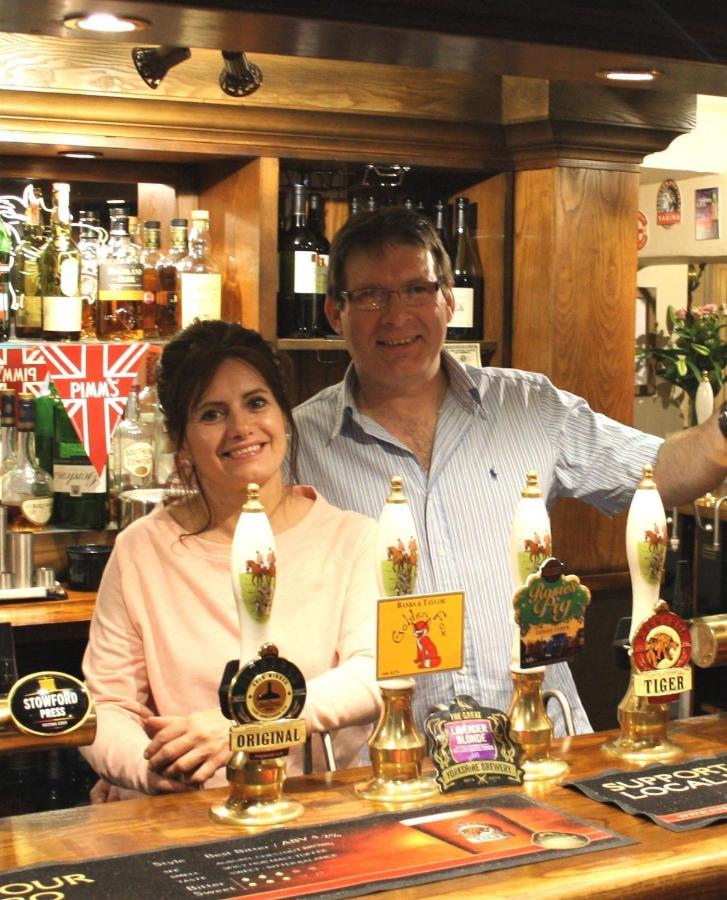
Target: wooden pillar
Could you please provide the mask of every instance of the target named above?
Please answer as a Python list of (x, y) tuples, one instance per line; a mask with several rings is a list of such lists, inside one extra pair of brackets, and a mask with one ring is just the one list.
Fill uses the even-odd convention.
[[(582, 395), (594, 409), (629, 425), (633, 417), (635, 308), (637, 269), (636, 237), (640, 162), (646, 153), (661, 149), (693, 123), (693, 98), (679, 98), (669, 114), (658, 97), (641, 92), (617, 93), (607, 88), (585, 89), (526, 79), (504, 79), (503, 110), (510, 145), (516, 162), (513, 220), (512, 366), (545, 373), (557, 387)], [(553, 515), (554, 551), (567, 562), (568, 570), (580, 575), (625, 572), (624, 514), (611, 521), (578, 501), (560, 501)], [(581, 122), (574, 122), (576, 106)]]

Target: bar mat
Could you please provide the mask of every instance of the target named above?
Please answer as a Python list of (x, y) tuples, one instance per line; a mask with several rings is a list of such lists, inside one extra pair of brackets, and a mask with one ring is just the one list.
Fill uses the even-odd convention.
[(577, 788), (594, 800), (604, 803), (613, 803), (629, 814), (647, 816), (658, 825), (677, 832), (696, 829), (721, 819), (727, 819), (727, 753), (715, 756), (699, 758), (668, 765), (658, 764), (637, 770), (610, 770), (594, 778), (562, 782), (566, 786)]
[(0, 873), (0, 896), (16, 896), (22, 885), (32, 885), (71, 900), (104, 900), (196, 898), (263, 898), (267, 900), (309, 897), (344, 898), (558, 858), (629, 845), (636, 842), (527, 797), (509, 793), (477, 801), (447, 805), (442, 804), (413, 811), (379, 814), (321, 825), (279, 828), (263, 833), (192, 846), (178, 846), (157, 851), (71, 863), (46, 864)]

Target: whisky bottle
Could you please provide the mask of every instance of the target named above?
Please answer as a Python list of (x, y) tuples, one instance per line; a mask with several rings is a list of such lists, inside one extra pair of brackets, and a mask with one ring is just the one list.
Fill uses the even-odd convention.
[(42, 333), (42, 306), (40, 282), (40, 259), (47, 240), (43, 234), (40, 215), (41, 211), (41, 195), (39, 189), (35, 189), (29, 193), (23, 230), (23, 238), (16, 248), (15, 257), (12, 273), (12, 282), (15, 293), (15, 334), (19, 339), (38, 339)]
[(33, 433), (35, 421), (34, 399), (30, 393), (20, 393), (18, 398), (17, 449), (16, 463), (2, 478), (2, 504), (8, 509), (8, 530), (13, 531), (41, 531), (51, 519), (53, 508), (53, 484), (51, 475), (37, 465), (34, 454), (33, 443)]
[(80, 253), (71, 236), (69, 198), (69, 184), (55, 183), (53, 187), (53, 207), (51, 217), (51, 237), (45, 246), (41, 258), (42, 333), (44, 340), (59, 340), (74, 341), (79, 339), (81, 330), (82, 302), (80, 288)]
[(184, 328), (195, 319), (219, 319), (221, 314), (221, 277), (219, 268), (210, 255), (209, 244), (209, 213), (205, 210), (193, 210), (191, 214), (191, 227), (189, 233), (189, 253), (179, 264), (180, 282), (180, 327)]
[(79, 211), (80, 234), (78, 244), (81, 258), (82, 327), (81, 332), (82, 339), (96, 339), (96, 306), (98, 295), (98, 282), (99, 260), (101, 245), (100, 237), (101, 233), (99, 220), (92, 211)]
[(53, 470), (53, 523), (61, 527), (80, 529), (104, 529), (108, 522), (108, 504), (106, 470), (100, 476), (91, 462), (63, 405), (60, 401), (54, 409)]
[(157, 319), (157, 302), (162, 299), (160, 295), (162, 291), (161, 274), (166, 261), (160, 249), (160, 222), (156, 220), (146, 220), (143, 225), (143, 247), (141, 255), (143, 288), (143, 327), (145, 339), (155, 339), (160, 336)]
[(132, 242), (128, 229), (128, 216), (115, 215), (111, 222), (109, 241), (100, 259), (96, 325), (97, 337), (102, 340), (125, 341), (142, 340), (144, 336), (143, 323), (143, 271), (139, 248)]
[(170, 248), (164, 257), (159, 270), (159, 289), (157, 293), (156, 310), (157, 329), (160, 338), (172, 337), (179, 329), (179, 312), (180, 274), (178, 268), (182, 260), (188, 255), (188, 223), (186, 218), (173, 218), (170, 224)]

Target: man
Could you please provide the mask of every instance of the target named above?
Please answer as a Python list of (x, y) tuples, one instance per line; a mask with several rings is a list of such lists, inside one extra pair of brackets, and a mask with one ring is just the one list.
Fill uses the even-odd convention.
[[(668, 507), (700, 495), (721, 481), (727, 468), (727, 441), (715, 417), (662, 446), (662, 441), (594, 413), (582, 399), (557, 389), (542, 375), (508, 369), (463, 367), (442, 349), (453, 310), (452, 275), (448, 257), (429, 222), (413, 211), (391, 208), (352, 217), (335, 236), (331, 249), (326, 314), (334, 330), (345, 338), (352, 362), (343, 381), (318, 393), (294, 412), (301, 439), (299, 476), (319, 488), (331, 503), (378, 517), (386, 497), (391, 474), (402, 475), (416, 524), (420, 547), (417, 592), (466, 591), (465, 664), (460, 672), (434, 674), (418, 680), (414, 706), (419, 722), (434, 703), (446, 703), (456, 694), (469, 694), (485, 705), (508, 710), (512, 690), (510, 672), (512, 633), (508, 542), (511, 519), (528, 471), (537, 471), (548, 506), (559, 497), (578, 497), (611, 516), (628, 505), (646, 464), (656, 463), (655, 476), (664, 502)], [(549, 666), (544, 686), (562, 690), (570, 701), (577, 731), (591, 730), (566, 664)]]

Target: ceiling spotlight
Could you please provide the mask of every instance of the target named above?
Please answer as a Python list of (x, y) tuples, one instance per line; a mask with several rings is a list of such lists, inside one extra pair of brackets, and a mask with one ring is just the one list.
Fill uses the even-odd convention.
[(262, 82), (262, 72), (258, 66), (249, 62), (243, 52), (236, 52), (222, 51), (224, 67), (219, 76), (219, 84), (222, 90), (228, 95), (238, 97), (250, 95), (259, 88)]
[(69, 28), (106, 33), (122, 33), (142, 30), (149, 26), (149, 21), (133, 17), (123, 16), (117, 16), (107, 13), (94, 13), (87, 16), (70, 16), (64, 19), (64, 25)]
[(596, 73), (597, 77), (610, 81), (629, 82), (649, 82), (655, 80), (662, 74), (659, 70), (633, 69), (603, 69)]
[(65, 150), (67, 151), (59, 151), (58, 155), (65, 158), (86, 159), (95, 159), (102, 158), (103, 152), (97, 151)]
[(188, 47), (161, 46), (157, 48), (144, 48), (136, 47), (132, 49), (132, 59), (141, 77), (148, 86), (153, 89), (157, 88), (170, 69), (189, 58), (191, 53)]

